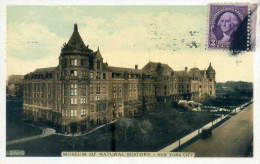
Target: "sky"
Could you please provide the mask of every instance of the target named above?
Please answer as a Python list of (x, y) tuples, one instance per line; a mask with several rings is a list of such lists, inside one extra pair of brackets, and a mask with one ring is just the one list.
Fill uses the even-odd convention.
[(217, 82), (234, 81), (254, 81), (253, 66), (253, 52), (244, 52), (236, 56), (231, 56), (228, 50), (208, 50), (206, 47), (207, 40), (208, 14), (208, 6), (7, 6), (6, 35), (7, 76), (14, 74), (25, 74), (33, 71), (38, 68), (58, 66), (58, 58), (63, 44), (68, 41), (73, 31), (74, 24), (77, 23), (80, 34), (85, 44), (95, 51), (99, 48), (105, 62), (112, 66), (134, 68), (136, 63), (140, 69), (150, 61), (165, 63), (175, 70), (183, 70), (186, 66), (189, 68), (197, 67), (201, 69), (207, 69), (210, 62), (215, 70)]

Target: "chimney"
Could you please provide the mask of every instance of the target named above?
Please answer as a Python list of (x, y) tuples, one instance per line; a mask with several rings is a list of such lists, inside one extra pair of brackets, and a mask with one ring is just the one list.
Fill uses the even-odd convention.
[(135, 69), (138, 69), (138, 65), (136, 63), (135, 65)]
[(77, 24), (74, 24), (74, 31), (78, 31), (78, 29)]
[(187, 72), (188, 71), (188, 67), (185, 67), (185, 71)]

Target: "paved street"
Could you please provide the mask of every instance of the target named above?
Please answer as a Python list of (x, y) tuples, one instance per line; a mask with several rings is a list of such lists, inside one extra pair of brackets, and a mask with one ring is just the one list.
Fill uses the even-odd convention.
[(204, 140), (200, 139), (196, 142), (184, 150), (183, 152), (195, 152), (195, 157), (236, 157), (245, 156), (253, 136), (253, 104), (242, 111), (217, 128), (212, 132), (212, 137)]

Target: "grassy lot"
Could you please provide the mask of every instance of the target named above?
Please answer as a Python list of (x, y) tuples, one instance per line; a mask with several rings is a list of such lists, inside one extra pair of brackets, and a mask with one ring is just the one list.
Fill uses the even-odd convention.
[(22, 121), (23, 116), (22, 115), (22, 100), (21, 98), (17, 98), (7, 97), (6, 106), (6, 140), (8, 141), (22, 138), (32, 136), (37, 135), (42, 133), (42, 131), (37, 128), (36, 128), (29, 126)]
[(115, 123), (100, 129), (86, 136), (72, 137), (53, 135), (48, 137), (30, 141), (25, 143), (21, 143), (7, 146), (8, 150), (16, 149), (25, 150), (27, 156), (60, 156), (61, 151), (157, 151), (173, 142), (179, 138), (202, 126), (211, 120), (212, 116), (205, 112), (198, 113), (190, 112), (183, 112), (181, 113), (172, 109), (157, 113), (152, 113), (141, 116), (121, 119)]

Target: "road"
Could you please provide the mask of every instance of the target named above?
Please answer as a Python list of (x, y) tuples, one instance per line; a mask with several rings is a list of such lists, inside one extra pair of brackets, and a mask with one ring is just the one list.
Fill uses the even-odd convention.
[(212, 131), (212, 137), (204, 140), (200, 139), (196, 142), (184, 150), (183, 152), (195, 152), (195, 157), (244, 157), (247, 153), (248, 147), (252, 139), (253, 133), (253, 104), (252, 104), (236, 115), (223, 124), (219, 127)]

